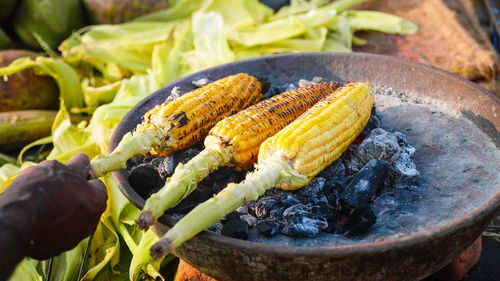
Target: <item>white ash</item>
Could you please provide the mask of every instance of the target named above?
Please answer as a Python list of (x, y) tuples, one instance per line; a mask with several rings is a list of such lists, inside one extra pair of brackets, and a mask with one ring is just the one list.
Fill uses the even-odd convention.
[(214, 82), (207, 78), (203, 78), (193, 81), (192, 82), (193, 85), (199, 88), (200, 87), (204, 86), (212, 82)]

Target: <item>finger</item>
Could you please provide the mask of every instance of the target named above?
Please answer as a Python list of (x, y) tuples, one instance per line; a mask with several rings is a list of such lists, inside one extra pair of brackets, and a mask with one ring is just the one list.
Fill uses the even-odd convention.
[(90, 172), (90, 167), (89, 158), (86, 154), (82, 153), (80, 153), (73, 156), (67, 161), (65, 165), (70, 169), (79, 175), (80, 175), (86, 179), (89, 178)]
[(93, 179), (88, 181), (90, 187), (94, 189), (94, 194), (95, 194), (97, 198), (94, 198), (95, 201), (98, 208), (100, 207), (101, 212), (105, 210), (106, 206), (107, 196), (107, 192), (106, 187), (102, 181), (98, 179)]

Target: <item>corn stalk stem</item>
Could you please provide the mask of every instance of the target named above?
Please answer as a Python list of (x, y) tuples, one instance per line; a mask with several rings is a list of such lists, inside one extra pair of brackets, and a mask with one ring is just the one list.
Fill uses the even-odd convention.
[(138, 155), (143, 155), (150, 151), (151, 147), (156, 141), (157, 137), (155, 133), (151, 131), (145, 131), (139, 134), (137, 133), (133, 135), (130, 132), (124, 135), (118, 146), (110, 154), (98, 156), (91, 161), (91, 167), (94, 173), (94, 178), (104, 176), (106, 173), (126, 168), (126, 161), (132, 157)]
[(222, 166), (226, 165), (232, 159), (233, 150), (231, 146), (212, 145), (206, 148), (201, 152), (185, 164), (179, 164), (175, 170), (173, 175), (159, 191), (151, 196), (146, 202), (137, 223), (140, 229), (145, 229), (155, 223), (160, 216), (168, 209), (174, 206), (196, 189), (198, 183), (206, 177), (212, 172)]

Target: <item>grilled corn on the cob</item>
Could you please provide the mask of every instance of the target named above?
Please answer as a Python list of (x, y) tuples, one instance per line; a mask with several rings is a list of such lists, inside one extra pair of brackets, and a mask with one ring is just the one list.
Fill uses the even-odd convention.
[(169, 253), (175, 248), (202, 230), (218, 221), (226, 215), (249, 201), (255, 200), (268, 189), (274, 186), (286, 189), (297, 189), (306, 185), (314, 176), (340, 156), (348, 146), (364, 128), (369, 118), (373, 104), (373, 98), (370, 87), (367, 83), (350, 83), (316, 104), (302, 115), (278, 133), (264, 142), (261, 146), (259, 152), (257, 169), (252, 173), (248, 174), (243, 182), (239, 184), (230, 184), (216, 196), (197, 206), (164, 235), (162, 239), (151, 247), (151, 257), (160, 257)]
[(124, 168), (127, 160), (136, 155), (148, 153), (155, 155), (167, 156), (175, 152), (189, 147), (203, 138), (216, 123), (224, 118), (237, 112), (257, 102), (262, 99), (261, 84), (256, 78), (244, 73), (240, 73), (223, 78), (187, 93), (176, 99), (167, 101), (151, 110), (145, 114), (142, 123), (137, 126), (134, 132), (125, 134), (120, 143), (111, 154), (96, 158), (90, 163), (97, 178), (108, 172)]
[(205, 141), (205, 149), (184, 165), (179, 164), (171, 178), (160, 191), (152, 195), (147, 201), (138, 220), (139, 228), (144, 229), (155, 223), (156, 219), (167, 209), (174, 206), (194, 190), (199, 182), (218, 167), (226, 165), (233, 166), (239, 169), (246, 169), (250, 167), (256, 162), (260, 144), (283, 128), (321, 99), (338, 88), (338, 83), (325, 82), (320, 84), (311, 85), (285, 92), (250, 107), (236, 114), (219, 121), (211, 130)]

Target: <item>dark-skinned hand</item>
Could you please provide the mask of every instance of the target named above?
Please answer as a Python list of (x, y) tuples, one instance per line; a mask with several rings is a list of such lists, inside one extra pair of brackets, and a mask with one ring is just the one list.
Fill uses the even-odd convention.
[(90, 166), (88, 157), (84, 154), (76, 154), (64, 165), (56, 161), (44, 161), (21, 172), (15, 180), (0, 197), (0, 270), (0, 280), (6, 279), (15, 265), (25, 256), (41, 260), (57, 255), (73, 248), (82, 240), (95, 231), (101, 215), (106, 207), (107, 195), (105, 186), (99, 179), (90, 179)]

